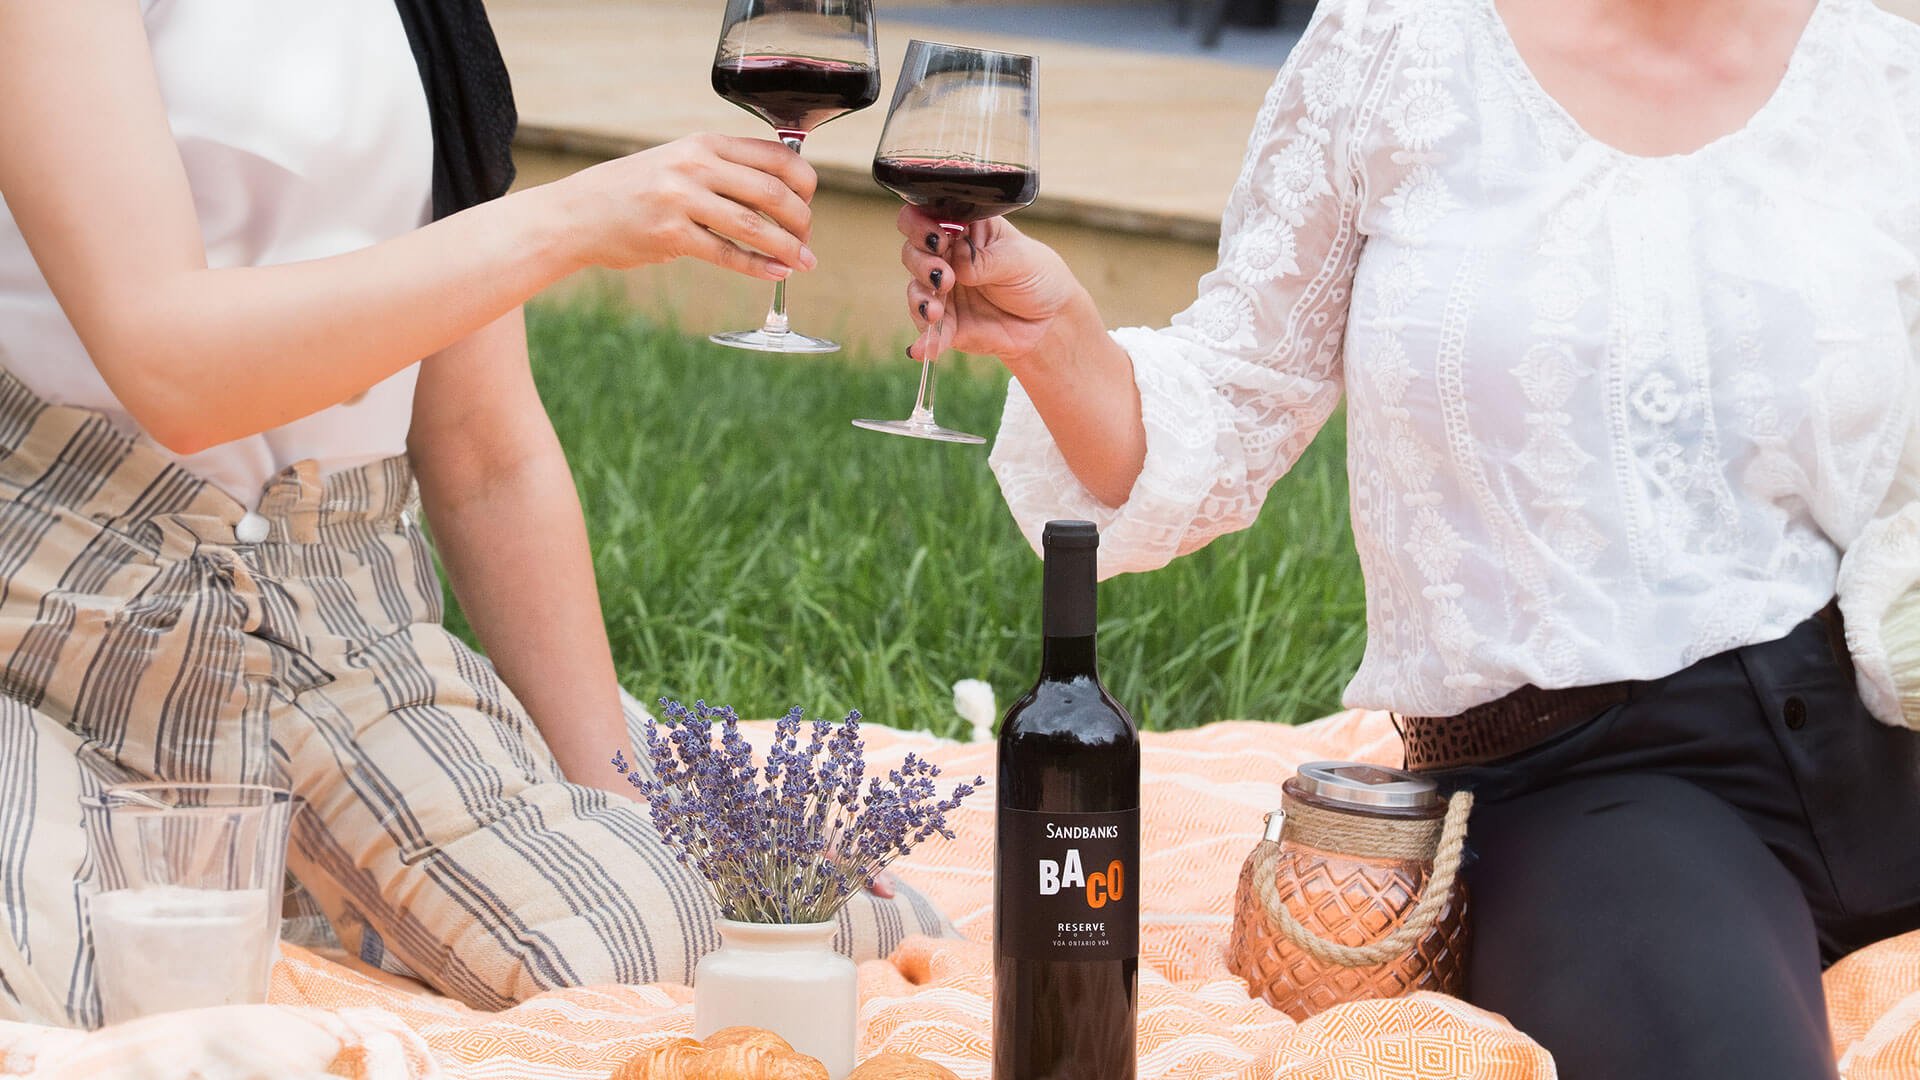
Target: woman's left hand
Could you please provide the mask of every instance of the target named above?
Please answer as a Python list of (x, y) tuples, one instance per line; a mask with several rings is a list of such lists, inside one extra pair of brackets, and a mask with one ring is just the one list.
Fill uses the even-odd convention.
[[(906, 206), (897, 217), (897, 228), (906, 238), (900, 258), (912, 277), (907, 290), (910, 317), (924, 333), (930, 326), (942, 326), (942, 337), (932, 347), (998, 357), (1012, 365), (1039, 348), (1058, 318), (1087, 293), (1058, 254), (1001, 218), (972, 223), (964, 234), (948, 234), (918, 207)], [(922, 340), (908, 352), (917, 360), (929, 343)]]

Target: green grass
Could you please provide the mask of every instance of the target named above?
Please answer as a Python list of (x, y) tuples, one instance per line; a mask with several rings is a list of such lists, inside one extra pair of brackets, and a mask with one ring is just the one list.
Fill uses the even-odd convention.
[[(856, 707), (878, 722), (958, 733), (950, 685), (968, 676), (988, 680), (1004, 706), (1030, 684), (1038, 658), (1039, 561), (1021, 538), (998, 493), (983, 450), (894, 438), (853, 429), (850, 417), (905, 415), (917, 372), (911, 364), (766, 357), (717, 348), (602, 307), (548, 307), (532, 311), (530, 329), (538, 384), (571, 460), (586, 512), (612, 648), (624, 685), (643, 700), (699, 697), (763, 717), (797, 704), (828, 714)], [(1109, 688), (1146, 727), (1164, 730), (1235, 718), (1298, 722), (1331, 711), (1357, 660), (1363, 637), (1362, 592), (1346, 518), (1343, 434), (1336, 421), (1274, 493), (1259, 524), (1153, 574), (1124, 576), (1102, 588), (1102, 667)], [(1007, 378), (996, 364), (949, 362), (939, 385), (941, 420), (989, 436), (996, 430)]]

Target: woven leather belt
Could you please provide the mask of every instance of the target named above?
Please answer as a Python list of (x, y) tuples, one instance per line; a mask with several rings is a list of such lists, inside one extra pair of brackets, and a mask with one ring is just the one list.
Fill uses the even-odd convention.
[(1407, 769), (1418, 773), (1493, 762), (1530, 749), (1578, 726), (1631, 696), (1634, 683), (1619, 682), (1557, 690), (1525, 686), (1499, 699), (1451, 717), (1395, 716), (1405, 747)]
[[(1628, 700), (1646, 683), (1629, 681), (1548, 691), (1529, 685), (1496, 700), (1451, 717), (1394, 717), (1403, 740), (1408, 771), (1421, 772), (1484, 764), (1519, 754), (1583, 724), (1614, 705)], [(1825, 624), (1836, 661), (1852, 668), (1837, 603), (1832, 603), (1815, 616)]]

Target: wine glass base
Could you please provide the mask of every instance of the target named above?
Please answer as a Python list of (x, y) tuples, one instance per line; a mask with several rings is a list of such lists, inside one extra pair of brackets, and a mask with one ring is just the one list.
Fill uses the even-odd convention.
[(987, 440), (983, 437), (946, 428), (930, 420), (919, 420), (913, 419), (892, 421), (863, 419), (852, 420), (854, 426), (872, 431), (941, 442), (972, 445), (984, 445)]
[(831, 341), (790, 331), (768, 331), (764, 329), (711, 334), (709, 340), (719, 345), (745, 350), (774, 353), (803, 354), (820, 354), (838, 352), (842, 346)]

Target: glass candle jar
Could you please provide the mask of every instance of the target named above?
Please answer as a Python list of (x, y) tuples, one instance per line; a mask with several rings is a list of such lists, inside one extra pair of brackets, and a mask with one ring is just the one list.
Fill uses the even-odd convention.
[[(1439, 909), (1429, 930), (1393, 949), (1390, 941), (1415, 915), (1434, 872), (1451, 805), (1432, 781), (1404, 771), (1357, 763), (1321, 762), (1305, 765), (1283, 785), (1283, 809), (1268, 815), (1266, 835), (1240, 873), (1228, 960), (1230, 969), (1248, 982), (1250, 993), (1299, 1020), (1341, 1002), (1397, 996), (1421, 989), (1457, 994), (1463, 983), (1468, 933), (1466, 888), (1457, 874), (1459, 843), (1455, 837), (1451, 889), (1429, 903)], [(1281, 905), (1303, 933), (1289, 934), (1269, 906)], [(1458, 806), (1456, 831), (1463, 830), (1468, 803)]]

